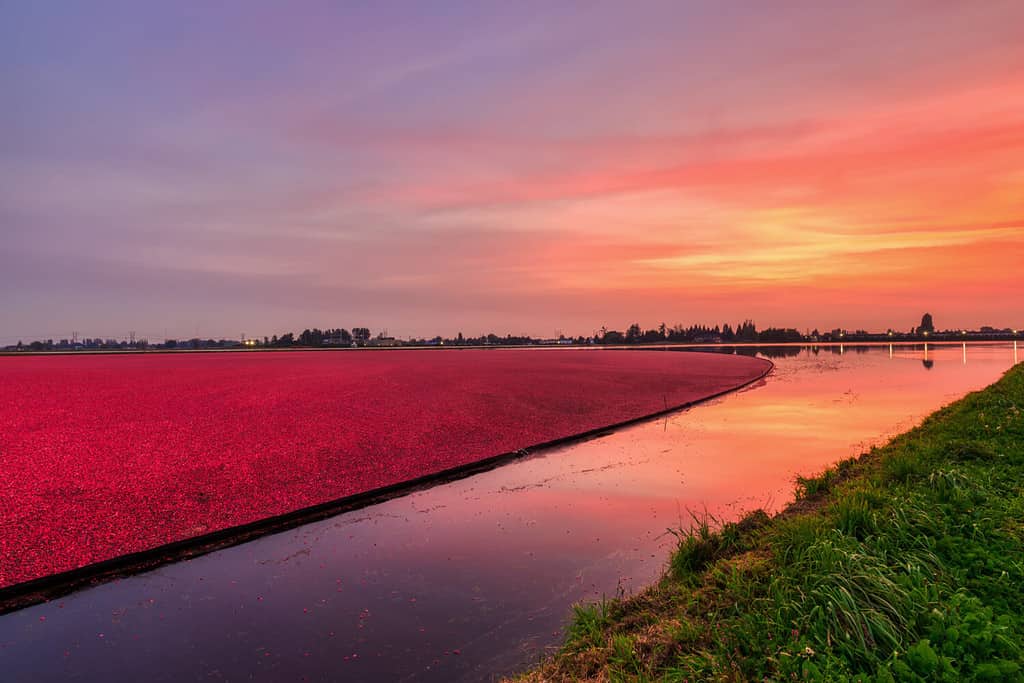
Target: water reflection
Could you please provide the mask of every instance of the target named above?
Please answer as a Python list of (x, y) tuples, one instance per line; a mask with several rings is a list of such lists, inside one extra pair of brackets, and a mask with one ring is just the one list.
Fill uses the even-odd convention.
[(815, 472), (909, 427), (941, 405), (995, 380), (1017, 357), (1009, 345), (970, 347), (971, 364), (958, 363), (956, 345), (772, 347), (776, 371), (757, 386), (675, 415), (534, 456), (493, 471), (84, 592), (0, 618), (0, 671), (11, 681), (111, 680), (480, 680), (527, 665), (558, 640), (571, 603), (640, 588), (658, 577), (673, 540), (663, 530), (684, 522), (688, 508), (730, 518), (756, 507), (779, 509), (790, 497), (794, 474)]
[(780, 346), (778, 347), (756, 347), (757, 355), (771, 359), (788, 358), (796, 357), (805, 351), (805, 347), (793, 346)]

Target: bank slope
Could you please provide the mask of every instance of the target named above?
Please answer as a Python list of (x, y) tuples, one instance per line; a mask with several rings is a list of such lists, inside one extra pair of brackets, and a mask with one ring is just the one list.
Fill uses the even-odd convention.
[(707, 519), (681, 537), (663, 581), (638, 596), (578, 607), (562, 650), (521, 680), (611, 680), (1022, 681), (1024, 661), (1024, 365), (1018, 365), (990, 388), (972, 394), (932, 415), (917, 428), (857, 459), (848, 460), (817, 476), (798, 480), (797, 502), (773, 520), (757, 511), (738, 523), (719, 527)]

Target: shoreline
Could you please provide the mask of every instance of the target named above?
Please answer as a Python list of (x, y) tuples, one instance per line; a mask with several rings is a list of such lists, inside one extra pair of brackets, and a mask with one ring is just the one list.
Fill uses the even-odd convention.
[(656, 419), (746, 388), (762, 380), (774, 370), (775, 364), (769, 359), (762, 359), (766, 365), (761, 373), (741, 383), (723, 390), (646, 414), (538, 443), (516, 450), (492, 456), (393, 484), (346, 496), (265, 518), (110, 558), (72, 569), (13, 584), (0, 588), (0, 616), (80, 590), (125, 576), (150, 570), (165, 564), (189, 559), (319, 520), (366, 507), (494, 469), (503, 465), (550, 449), (585, 440), (639, 423)]
[(943, 346), (996, 346), (1017, 342), (1017, 336), (995, 339), (963, 339), (871, 340), (812, 342), (734, 342), (712, 343), (666, 342), (623, 344), (506, 344), (484, 345), (418, 345), (350, 347), (340, 346), (301, 346), (279, 347), (171, 349), (116, 349), (16, 351), (0, 350), (0, 357), (40, 357), (67, 356), (235, 353), (244, 354), (302, 352), (389, 352), (412, 351), (511, 350), (677, 350), (707, 350), (720, 353), (737, 348), (749, 349), (764, 348), (813, 348), (887, 346), (900, 347)]
[(807, 680), (1019, 680), (1024, 662), (1024, 570), (1024, 530), (1024, 367), (1014, 366), (991, 386), (963, 397), (926, 417), (920, 425), (861, 455), (840, 462), (816, 476), (797, 477), (796, 499), (773, 518), (757, 509), (735, 523), (719, 524), (712, 518), (695, 516), (693, 528), (675, 531), (679, 542), (661, 580), (638, 594), (575, 607), (563, 646), (538, 666), (514, 679), (522, 681), (585, 680), (773, 680), (791, 677)]

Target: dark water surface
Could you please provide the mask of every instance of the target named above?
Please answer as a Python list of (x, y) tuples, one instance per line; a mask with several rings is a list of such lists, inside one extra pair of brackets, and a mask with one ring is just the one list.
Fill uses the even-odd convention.
[(424, 681), (489, 680), (529, 665), (558, 643), (572, 603), (636, 590), (658, 578), (674, 540), (664, 530), (687, 523), (689, 510), (731, 519), (760, 506), (774, 511), (789, 502), (794, 475), (814, 472), (909, 428), (934, 409), (997, 379), (1016, 359), (1012, 344), (953, 346), (879, 346), (761, 349), (778, 364), (772, 375), (748, 389), (664, 418), (530, 457), (489, 472), (115, 582), (0, 617), (0, 681)]

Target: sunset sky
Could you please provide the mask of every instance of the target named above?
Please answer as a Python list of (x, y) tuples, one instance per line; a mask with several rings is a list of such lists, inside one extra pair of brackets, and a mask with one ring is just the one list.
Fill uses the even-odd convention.
[(21, 338), (83, 336), (261, 336), (309, 327), (366, 326), (400, 336), (488, 332), (592, 334), (596, 328), (755, 319), (760, 326), (910, 328), (929, 310), (939, 328), (1024, 325), (1024, 1), (914, 3), (326, 2), (3, 3), (0, 13), (0, 345)]

